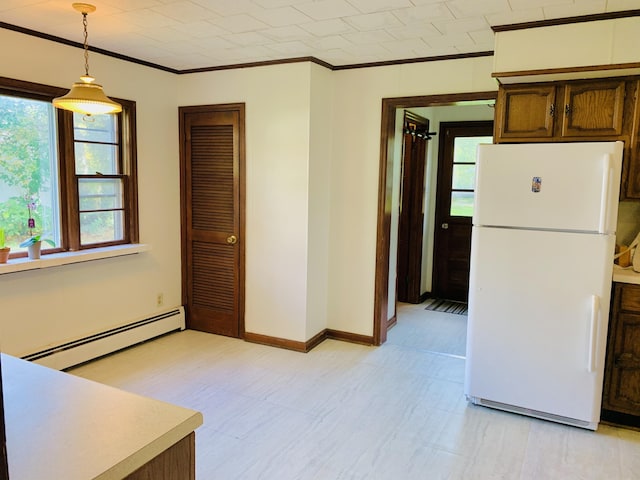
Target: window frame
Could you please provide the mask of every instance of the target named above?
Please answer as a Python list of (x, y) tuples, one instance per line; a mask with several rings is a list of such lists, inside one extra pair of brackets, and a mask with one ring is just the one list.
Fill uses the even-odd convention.
[[(57, 181), (60, 206), (61, 244), (53, 248), (43, 249), (43, 254), (94, 249), (118, 245), (135, 244), (139, 243), (137, 159), (136, 102), (113, 97), (124, 109), (117, 115), (118, 145), (118, 155), (121, 171), (118, 175), (123, 178), (124, 233), (122, 240), (80, 245), (80, 217), (78, 187), (78, 179), (86, 175), (76, 174), (75, 163), (73, 113), (56, 108), (56, 116), (58, 164), (58, 177)], [(29, 99), (52, 102), (53, 98), (66, 94), (67, 90), (57, 87), (3, 77), (0, 77), (0, 94)], [(10, 258), (26, 257), (26, 252), (11, 253)]]

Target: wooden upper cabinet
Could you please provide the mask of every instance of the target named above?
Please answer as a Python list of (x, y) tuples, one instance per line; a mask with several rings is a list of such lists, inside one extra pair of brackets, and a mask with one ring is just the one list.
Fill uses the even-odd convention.
[(564, 87), (564, 100), (562, 110), (563, 119), (561, 133), (562, 137), (579, 136), (609, 136), (622, 135), (625, 91), (625, 81), (590, 81), (581, 83), (567, 83)]
[(582, 137), (606, 137), (610, 139), (624, 134), (626, 80), (588, 80), (586, 81), (558, 82), (522, 85), (504, 85), (500, 87), (496, 105), (496, 142), (531, 141), (566, 141), (575, 137), (577, 141)]
[(553, 137), (553, 127), (554, 123), (556, 86), (547, 84), (546, 85), (524, 86), (506, 86), (500, 88), (496, 105), (496, 135), (497, 139), (548, 138)]
[(521, 84), (500, 85), (495, 107), (494, 140), (498, 143), (612, 141), (621, 141), (625, 143), (621, 187), (621, 199), (640, 199), (640, 76)]

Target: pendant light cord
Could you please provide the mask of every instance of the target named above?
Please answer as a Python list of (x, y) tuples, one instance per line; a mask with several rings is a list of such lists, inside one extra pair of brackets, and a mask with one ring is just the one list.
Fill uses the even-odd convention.
[(86, 76), (91, 76), (89, 75), (88, 48), (88, 32), (87, 28), (88, 24), (87, 17), (87, 13), (82, 12), (83, 17), (84, 39), (84, 52), (85, 68)]

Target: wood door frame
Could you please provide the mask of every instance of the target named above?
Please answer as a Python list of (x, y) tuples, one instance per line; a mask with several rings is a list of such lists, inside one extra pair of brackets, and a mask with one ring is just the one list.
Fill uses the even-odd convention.
[(245, 256), (246, 236), (245, 232), (246, 206), (246, 162), (245, 158), (246, 152), (245, 127), (245, 103), (229, 103), (227, 104), (215, 104), (179, 107), (179, 128), (180, 188), (181, 238), (181, 276), (182, 304), (186, 305), (188, 301), (187, 275), (189, 259), (187, 257), (187, 183), (186, 170), (187, 166), (186, 143), (182, 140), (186, 139), (185, 118), (187, 114), (216, 112), (237, 112), (239, 121), (239, 204), (239, 239), (238, 246), (239, 250), (238, 283), (239, 287), (238, 296), (239, 338), (245, 338)]
[(393, 170), (396, 110), (400, 108), (408, 108), (455, 105), (463, 102), (484, 101), (495, 101), (498, 91), (480, 92), (393, 98), (382, 99), (381, 134), (379, 174), (377, 228), (374, 303), (373, 334), (373, 345), (380, 345), (386, 341), (387, 335), (388, 288), (389, 274), (390, 240), (392, 206)]

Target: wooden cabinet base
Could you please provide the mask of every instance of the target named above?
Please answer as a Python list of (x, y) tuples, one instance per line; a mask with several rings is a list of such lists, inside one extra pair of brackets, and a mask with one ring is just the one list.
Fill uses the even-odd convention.
[(609, 327), (604, 379), (602, 410), (601, 418), (609, 422), (634, 427), (640, 427), (640, 285), (618, 283), (614, 283), (610, 323)]
[(602, 410), (601, 415), (601, 423), (620, 427), (621, 426), (626, 427), (630, 429), (636, 430), (640, 430), (640, 416), (632, 415), (609, 410)]
[(125, 478), (125, 480), (195, 480), (195, 433), (192, 433), (175, 444), (163, 452), (134, 472)]

